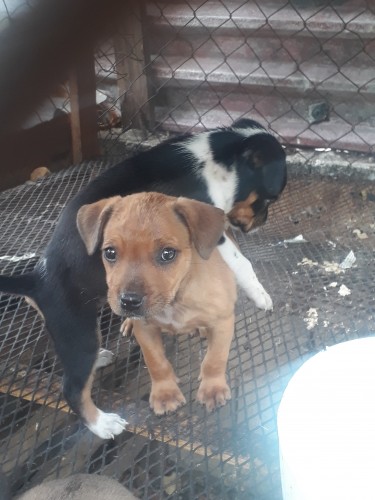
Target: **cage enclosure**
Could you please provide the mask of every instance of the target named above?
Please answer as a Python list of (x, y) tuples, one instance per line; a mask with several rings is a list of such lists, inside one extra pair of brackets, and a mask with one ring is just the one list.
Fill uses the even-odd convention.
[[(99, 316), (103, 347), (116, 353), (114, 364), (98, 371), (94, 385), (94, 399), (102, 409), (119, 411), (130, 422), (127, 430), (113, 440), (103, 441), (89, 432), (69, 409), (61, 394), (62, 371), (40, 316), (23, 299), (5, 294), (0, 295), (0, 444), (1, 470), (8, 478), (14, 495), (46, 480), (79, 472), (100, 473), (117, 479), (141, 498), (278, 500), (281, 494), (276, 414), (285, 387), (295, 371), (314, 354), (341, 341), (363, 337), (374, 331), (375, 233), (374, 143), (375, 111), (374, 59), (374, 8), (370, 0), (228, 1), (135, 1), (133, 10), (117, 22), (113, 35), (102, 42), (86, 67), (81, 67), (23, 125), (38, 136), (48, 128), (54, 136), (57, 122), (72, 128), (73, 141), (63, 139), (55, 150), (31, 157), (23, 170), (23, 184), (0, 192), (0, 272), (6, 274), (21, 274), (33, 268), (50, 238), (56, 222), (67, 201), (93, 178), (120, 160), (176, 134), (202, 131), (246, 116), (256, 120), (272, 132), (287, 149), (289, 181), (279, 201), (272, 205), (267, 223), (255, 233), (236, 234), (241, 250), (252, 262), (258, 276), (273, 298), (273, 312), (257, 311), (240, 290), (236, 308), (236, 329), (226, 373), (233, 396), (225, 407), (209, 414), (195, 401), (199, 366), (207, 345), (198, 337), (165, 337), (167, 354), (179, 378), (188, 403), (173, 414), (157, 418), (148, 407), (150, 380), (136, 340), (120, 336), (120, 320), (104, 305)], [(15, 15), (22, 2), (3, 1), (0, 12), (3, 22)], [(52, 174), (32, 182), (27, 175), (43, 161)], [(91, 121), (81, 120), (83, 109), (90, 110)]]

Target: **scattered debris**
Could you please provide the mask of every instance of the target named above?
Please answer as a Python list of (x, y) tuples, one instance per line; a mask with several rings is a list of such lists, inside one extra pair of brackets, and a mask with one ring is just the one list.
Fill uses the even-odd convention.
[(324, 261), (322, 266), (321, 266), (326, 272), (331, 273), (339, 274), (344, 271), (343, 270), (340, 266), (340, 265), (334, 262)]
[(287, 244), (303, 243), (307, 243), (307, 240), (305, 240), (302, 234), (300, 234), (295, 237), (281, 241), (278, 242), (274, 244), (271, 243), (270, 246), (281, 246), (279, 245), (287, 246)]
[(330, 322), (326, 320), (324, 320), (323, 323), (324, 328), (327, 328), (330, 324)]
[(338, 283), (336, 282), (332, 282), (327, 286), (332, 288), (337, 287)]
[(351, 290), (345, 285), (343, 283), (338, 291), (338, 293), (339, 295), (345, 297), (343, 296), (347, 296), (351, 294)]
[(342, 269), (340, 265), (334, 262), (324, 261), (323, 264), (319, 264), (318, 262), (314, 261), (305, 257), (297, 265), (298, 266), (318, 267), (322, 269), (328, 273), (332, 273), (339, 274), (345, 271)]
[(359, 229), (355, 229), (352, 231), (355, 236), (359, 239), (364, 240), (362, 239), (367, 239), (368, 237), (367, 233), (364, 232)]
[(361, 197), (365, 202), (367, 199), (368, 191), (365, 189), (360, 192)]
[(305, 257), (304, 257), (301, 262), (297, 263), (297, 266), (308, 266), (310, 267), (319, 266), (318, 262), (312, 261), (312, 260)]
[(295, 237), (290, 239), (287, 239), (283, 240), (283, 243), (303, 243), (308, 241), (306, 240), (305, 240), (302, 234), (300, 234)]
[(24, 255), (18, 256), (15, 255), (13, 256), (8, 255), (0, 256), (0, 260), (11, 262), (17, 262), (31, 259), (32, 258), (36, 257), (36, 253), (25, 253)]
[(352, 267), (356, 261), (356, 258), (353, 251), (350, 251), (346, 257), (341, 263), (339, 267), (342, 269), (348, 269)]
[(30, 180), (34, 182), (38, 180), (46, 177), (50, 175), (51, 173), (49, 169), (47, 167), (41, 166), (42, 167), (38, 167), (33, 170), (30, 175)]
[(318, 322), (318, 312), (316, 308), (310, 308), (307, 313), (307, 315), (305, 319), (304, 317), (304, 321), (307, 325), (307, 329), (310, 330), (316, 326)]
[(176, 491), (177, 487), (177, 477), (176, 473), (173, 473), (169, 475), (164, 475), (162, 479), (163, 487), (164, 491), (169, 495), (173, 495)]

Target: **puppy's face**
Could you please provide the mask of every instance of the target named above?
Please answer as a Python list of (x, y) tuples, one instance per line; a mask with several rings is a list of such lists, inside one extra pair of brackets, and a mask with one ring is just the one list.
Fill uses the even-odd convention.
[[(265, 133), (250, 136), (243, 141), (242, 148), (236, 160), (239, 177), (239, 184), (236, 202), (228, 217), (232, 225), (238, 227), (244, 232), (248, 232), (264, 224), (267, 219), (269, 206), (277, 200), (285, 187), (287, 175), (285, 151), (274, 136)], [(247, 121), (242, 119), (241, 127), (246, 128)]]
[(246, 233), (259, 227), (266, 222), (268, 215), (268, 206), (275, 200), (262, 200), (254, 190), (244, 201), (236, 203), (232, 210), (228, 213), (228, 220), (230, 221), (231, 225)]
[(182, 198), (175, 198), (156, 193), (142, 193), (121, 198), (117, 197), (81, 207), (77, 216), (78, 229), (89, 253), (93, 253), (100, 247), (105, 270), (108, 289), (108, 301), (114, 313), (134, 318), (145, 318), (159, 315), (167, 305), (173, 304), (189, 273), (193, 272), (198, 260), (209, 258), (224, 230), (224, 215), (222, 211), (206, 204)]

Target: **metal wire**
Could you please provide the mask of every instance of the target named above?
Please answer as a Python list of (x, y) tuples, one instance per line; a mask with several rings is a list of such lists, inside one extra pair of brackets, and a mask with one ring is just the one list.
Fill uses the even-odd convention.
[[(175, 414), (160, 418), (154, 416), (148, 407), (150, 380), (135, 340), (122, 338), (119, 333), (120, 320), (105, 306), (99, 317), (104, 347), (116, 353), (116, 363), (98, 372), (94, 387), (94, 398), (102, 408), (115, 410), (125, 415), (130, 424), (129, 429), (113, 441), (104, 442), (92, 435), (69, 411), (60, 394), (61, 370), (40, 318), (23, 300), (5, 295), (0, 296), (0, 381), (0, 446), (3, 470), (10, 478), (14, 494), (48, 478), (63, 477), (77, 471), (96, 472), (115, 477), (142, 498), (210, 499), (225, 498), (268, 500), (281, 499), (276, 424), (277, 408), (287, 381), (304, 360), (327, 345), (369, 334), (373, 331), (375, 266), (374, 252), (375, 234), (373, 214), (375, 193), (369, 185), (340, 180), (292, 178), (281, 200), (274, 206), (267, 225), (250, 236), (239, 234), (239, 242), (244, 253), (251, 258), (258, 275), (273, 297), (275, 310), (270, 314), (255, 310), (240, 292), (236, 313), (236, 332), (228, 362), (228, 378), (232, 391), (232, 400), (218, 411), (208, 415), (195, 401), (200, 363), (205, 350), (205, 341), (195, 337), (166, 337), (166, 351), (179, 376), (187, 404)], [(30, 183), (0, 194), (1, 219), (0, 272), (22, 273), (31, 268), (49, 239), (58, 215), (68, 199), (94, 176), (108, 166), (102, 162), (91, 162), (35, 183)], [(353, 267), (342, 272), (338, 266), (352, 249), (357, 259)], [(294, 243), (285, 242), (301, 233), (306, 242)], [(342, 284), (349, 288), (351, 295), (343, 296), (338, 293)], [(310, 326), (310, 309), (316, 310), (316, 322)]]
[[(99, 47), (96, 59), (98, 88), (110, 98), (98, 121), (104, 122), (109, 110), (122, 115), (122, 126), (102, 132), (103, 162), (92, 162), (0, 194), (0, 272), (20, 274), (32, 269), (49, 239), (59, 215), (68, 199), (114, 160), (129, 154), (132, 149), (147, 147), (172, 133), (229, 124), (241, 116), (250, 116), (271, 129), (288, 148), (291, 163), (306, 165), (314, 169), (335, 168), (337, 178), (292, 177), (281, 200), (274, 206), (267, 225), (249, 237), (238, 233), (238, 241), (274, 300), (273, 314), (256, 311), (240, 292), (237, 306), (235, 335), (228, 364), (228, 378), (232, 391), (232, 401), (218, 411), (208, 415), (195, 401), (199, 366), (206, 344), (197, 337), (165, 338), (168, 356), (175, 367), (188, 403), (175, 414), (158, 419), (148, 410), (149, 377), (136, 342), (119, 336), (120, 321), (105, 307), (99, 316), (104, 346), (116, 354), (115, 363), (97, 373), (93, 396), (101, 408), (119, 411), (130, 421), (129, 429), (113, 441), (104, 443), (86, 430), (69, 411), (60, 393), (61, 369), (40, 318), (22, 299), (0, 295), (0, 453), (2, 470), (8, 475), (15, 494), (45, 479), (66, 476), (74, 472), (96, 472), (115, 477), (142, 498), (273, 500), (281, 499), (276, 426), (276, 412), (283, 391), (292, 374), (309, 356), (331, 344), (373, 333), (375, 265), (374, 189), (368, 183), (344, 179), (361, 164), (373, 162), (374, 117), (374, 8), (370, 0), (292, 0), (283, 2), (183, 0), (139, 3), (132, 22)], [(0, 23), (6, 22), (20, 6), (3, 0)], [(343, 270), (338, 266), (351, 250), (357, 259), (353, 267)], [(301, 233), (305, 241), (295, 243), (287, 242)], [(314, 150), (318, 148), (348, 150), (352, 153)]]
[[(133, 18), (141, 24), (141, 31), (123, 29), (121, 36), (127, 40), (126, 48), (119, 53), (110, 42), (98, 52), (97, 62), (99, 78), (98, 85), (111, 91), (116, 107), (123, 105), (123, 128), (139, 128), (139, 118), (148, 109), (151, 116), (143, 129), (142, 139), (158, 131), (180, 132), (230, 124), (234, 119), (245, 116), (257, 119), (275, 133), (284, 144), (299, 148), (309, 147), (360, 151), (373, 154), (374, 148), (372, 139), (375, 113), (373, 92), (374, 36), (371, 27), (375, 18), (374, 8), (371, 2), (349, 0), (332, 2), (313, 0), (293, 0), (276, 3), (269, 0), (265, 2), (237, 0), (226, 2), (207, 0), (183, 0), (176, 2), (143, 2)], [(125, 115), (130, 94), (137, 99), (138, 85), (143, 74), (147, 79), (147, 97), (139, 98), (138, 105), (131, 116)], [(130, 65), (142, 43), (144, 59), (137, 69)], [(312, 164), (311, 154), (299, 150), (299, 161)], [(111, 130), (105, 137), (113, 139), (123, 131)], [(113, 81), (123, 82), (124, 92), (114, 86)], [(315, 150), (314, 157), (320, 156)]]

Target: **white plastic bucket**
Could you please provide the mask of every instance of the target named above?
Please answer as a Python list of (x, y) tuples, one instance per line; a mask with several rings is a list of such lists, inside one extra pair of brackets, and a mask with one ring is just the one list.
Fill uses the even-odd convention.
[(284, 500), (375, 500), (375, 337), (368, 337), (335, 345), (309, 359), (292, 377), (283, 395), (278, 412), (278, 426), (281, 476)]

